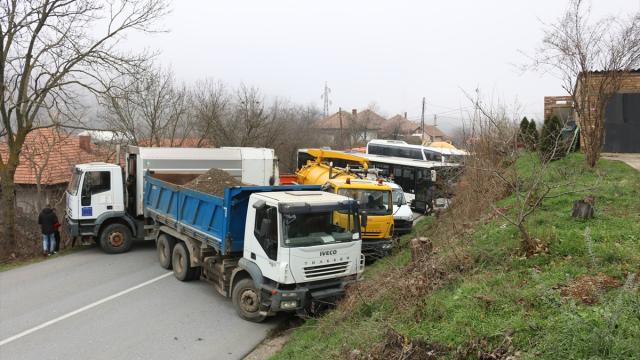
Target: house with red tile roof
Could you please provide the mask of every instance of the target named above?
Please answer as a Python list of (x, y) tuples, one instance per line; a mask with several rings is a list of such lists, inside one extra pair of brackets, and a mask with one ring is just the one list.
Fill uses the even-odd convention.
[(406, 112), (404, 116), (398, 114), (390, 118), (384, 125), (381, 133), (385, 139), (400, 140), (408, 139), (411, 135), (420, 129), (420, 125), (416, 122), (411, 121), (406, 118)]
[[(17, 206), (25, 213), (37, 213), (42, 206), (49, 202), (53, 205), (63, 203), (65, 190), (72, 177), (72, 169), (76, 164), (97, 161), (104, 161), (109, 159), (107, 153), (92, 148), (91, 137), (74, 135), (54, 128), (44, 128), (35, 130), (28, 134), (20, 156), (20, 163), (16, 171), (15, 177)], [(5, 157), (8, 151), (6, 144), (0, 143), (0, 153)]]
[(368, 140), (379, 138), (379, 133), (385, 125), (387, 120), (372, 110), (368, 109), (359, 112), (354, 108), (351, 113), (344, 111), (340, 111), (332, 115), (317, 121), (314, 126), (322, 134), (326, 137), (328, 143), (332, 145), (342, 146), (343, 148), (350, 147), (355, 144), (365, 144)]

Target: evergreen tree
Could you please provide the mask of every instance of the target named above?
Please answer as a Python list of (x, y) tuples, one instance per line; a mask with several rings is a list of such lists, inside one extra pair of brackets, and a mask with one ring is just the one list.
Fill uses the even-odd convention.
[(554, 116), (545, 120), (542, 130), (539, 144), (540, 156), (545, 160), (552, 160), (562, 158), (562, 142), (560, 138), (560, 134), (562, 130), (562, 125), (558, 116)]
[(532, 119), (529, 123), (527, 128), (528, 142), (529, 149), (533, 151), (534, 150), (538, 147), (539, 136), (535, 120)]
[(518, 138), (519, 143), (524, 145), (528, 148), (529, 148), (527, 138), (528, 138), (528, 134), (529, 122), (527, 118), (528, 117), (524, 117), (521, 122), (519, 131)]

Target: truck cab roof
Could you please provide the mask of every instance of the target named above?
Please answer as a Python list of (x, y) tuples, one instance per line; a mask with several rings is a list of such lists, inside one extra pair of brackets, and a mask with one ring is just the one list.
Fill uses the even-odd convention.
[(287, 191), (271, 192), (255, 193), (256, 196), (281, 203), (299, 203), (303, 202), (311, 204), (319, 204), (336, 203), (347, 200), (351, 200), (351, 198), (344, 196), (317, 190), (319, 191)]
[(86, 171), (90, 169), (97, 169), (95, 168), (105, 169), (120, 168), (120, 166), (116, 164), (103, 162), (92, 162), (90, 163), (78, 164), (74, 167), (79, 170)]
[(349, 179), (348, 184), (346, 179), (341, 178), (339, 179), (332, 179), (328, 181), (331, 185), (342, 188), (366, 189), (369, 190), (386, 190), (390, 191), (391, 187), (387, 185), (380, 183), (376, 181), (363, 179)]

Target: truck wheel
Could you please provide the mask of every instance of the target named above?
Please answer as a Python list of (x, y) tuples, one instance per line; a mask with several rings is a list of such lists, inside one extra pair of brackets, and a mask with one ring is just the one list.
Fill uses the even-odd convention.
[(172, 268), (172, 252), (176, 242), (174, 238), (166, 234), (159, 234), (157, 241), (157, 251), (161, 267), (171, 270)]
[(127, 226), (119, 223), (115, 223), (108, 225), (101, 231), (99, 243), (104, 252), (112, 254), (123, 253), (129, 251), (133, 242), (131, 231)]
[(187, 281), (194, 280), (200, 273), (199, 269), (191, 266), (190, 256), (187, 247), (183, 242), (179, 242), (173, 247), (172, 256), (172, 264), (174, 275), (178, 280), (183, 281)]
[(242, 318), (249, 321), (258, 323), (264, 321), (266, 318), (266, 314), (260, 314), (260, 304), (261, 300), (260, 291), (255, 286), (254, 281), (250, 278), (244, 278), (237, 282), (233, 289), (232, 300), (237, 313)]

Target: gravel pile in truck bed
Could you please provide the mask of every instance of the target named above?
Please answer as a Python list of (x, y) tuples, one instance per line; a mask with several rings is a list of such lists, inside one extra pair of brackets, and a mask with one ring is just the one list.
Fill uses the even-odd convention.
[(186, 188), (222, 197), (224, 194), (224, 189), (228, 187), (241, 186), (245, 186), (247, 185), (237, 180), (228, 173), (219, 169), (214, 168), (182, 186)]

